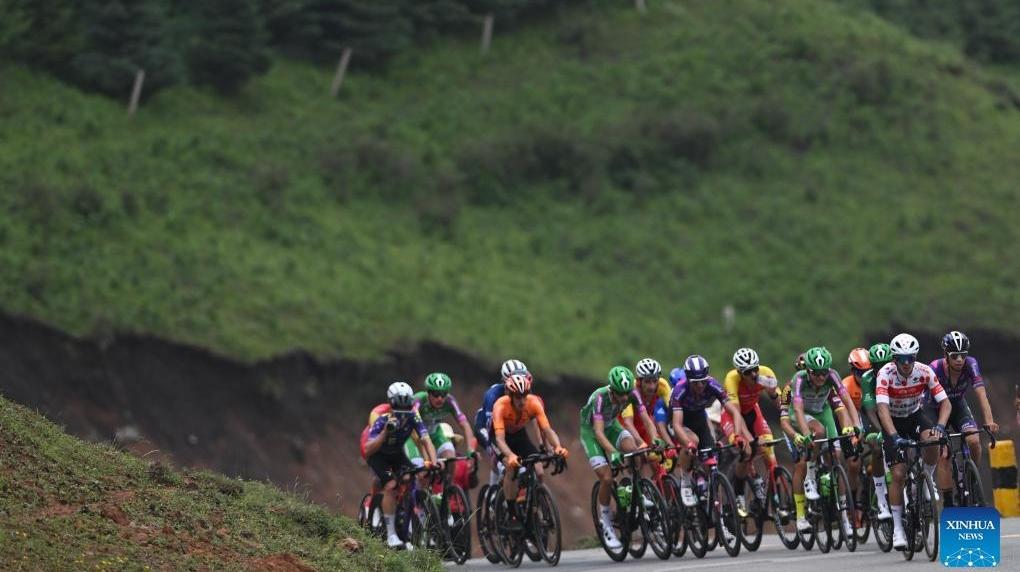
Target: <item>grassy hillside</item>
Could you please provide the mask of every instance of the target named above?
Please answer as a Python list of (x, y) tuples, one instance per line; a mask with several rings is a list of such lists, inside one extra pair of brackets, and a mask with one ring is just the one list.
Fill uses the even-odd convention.
[[(322, 355), (376, 356), (393, 346), (431, 337), (499, 359), (513, 353), (542, 370), (602, 374), (611, 362), (650, 353), (670, 363), (695, 350), (721, 361), (738, 344), (756, 344), (767, 362), (787, 362), (794, 351), (819, 342), (840, 350), (866, 342), (859, 335), (899, 322), (936, 330), (959, 323), (1020, 333), (1020, 254), (1016, 249), (1020, 170), (1020, 83), (970, 61), (948, 44), (927, 44), (873, 15), (832, 1), (661, 1), (642, 17), (626, 2), (595, 2), (496, 38), (491, 54), (480, 59), (475, 40), (452, 41), (398, 59), (384, 75), (351, 75), (338, 101), (326, 97), (332, 72), (282, 60), (235, 99), (177, 87), (157, 95), (130, 121), (121, 103), (82, 93), (20, 67), (4, 71), (0, 92), (0, 298), (4, 309), (36, 316), (74, 332), (147, 331), (252, 360), (300, 346)], [(737, 325), (725, 333), (720, 314), (725, 305), (734, 305)]]
[(369, 540), (351, 519), (329, 515), (324, 509), (263, 484), (234, 480), (209, 472), (176, 473), (160, 465), (152, 465), (107, 446), (84, 443), (65, 434), (38, 414), (0, 398), (0, 545), (0, 559), (5, 570), (289, 570), (441, 570), (438, 560), (421, 551), (410, 553), (388, 551), (376, 540)]

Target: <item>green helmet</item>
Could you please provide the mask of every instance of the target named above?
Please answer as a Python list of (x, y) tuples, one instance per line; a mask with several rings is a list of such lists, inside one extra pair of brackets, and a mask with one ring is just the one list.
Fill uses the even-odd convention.
[(609, 371), (608, 378), (609, 388), (616, 393), (627, 393), (631, 391), (635, 388), (635, 375), (627, 366), (615, 366)]
[(886, 343), (878, 343), (870, 347), (869, 352), (869, 358), (873, 368), (876, 369), (892, 360), (892, 351), (890, 345)]
[(425, 386), (427, 391), (449, 392), (452, 387), (452, 380), (447, 374), (440, 372), (435, 372), (429, 374), (425, 379)]
[(832, 354), (824, 347), (812, 347), (805, 353), (805, 362), (807, 369), (817, 371), (831, 368), (832, 362)]

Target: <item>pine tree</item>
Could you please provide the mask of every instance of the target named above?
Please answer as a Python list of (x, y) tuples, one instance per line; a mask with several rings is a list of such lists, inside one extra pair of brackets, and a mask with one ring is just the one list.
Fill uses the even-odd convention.
[(20, 2), (16, 0), (0, 0), (0, 61), (14, 58), (13, 48), (21, 42), (28, 27), (29, 21)]
[(81, 18), (85, 43), (84, 49), (72, 57), (70, 65), (70, 77), (77, 84), (115, 96), (125, 96), (129, 93), (138, 69), (146, 70), (145, 94), (149, 95), (180, 80), (181, 70), (177, 53), (169, 47), (164, 28), (167, 18), (165, 1), (159, 0), (87, 0), (81, 4)]
[(308, 0), (260, 0), (260, 10), (269, 38), (270, 45), (290, 49), (302, 46), (318, 34), (319, 27), (309, 15), (307, 11)]
[(187, 43), (186, 58), (191, 79), (195, 84), (212, 86), (222, 93), (233, 93), (239, 90), (250, 77), (267, 72), (270, 65), (266, 34), (261, 16), (252, 0), (197, 0), (191, 7), (194, 11), (191, 17), (193, 24), (192, 35)]
[(475, 19), (466, 4), (461, 0), (405, 0), (404, 5), (404, 12), (413, 24), (415, 36), (419, 38), (431, 39), (439, 34), (470, 27)]
[(13, 5), (21, 7), (20, 11), (27, 20), (27, 27), (20, 37), (22, 41), (11, 48), (15, 56), (31, 65), (41, 67), (58, 73), (66, 71), (68, 60), (84, 46), (83, 32), (78, 24), (79, 4), (63, 0), (14, 0)]
[(368, 2), (357, 0), (310, 0), (307, 11), (319, 27), (319, 34), (310, 47), (313, 57), (329, 61), (337, 58), (345, 47), (351, 47), (356, 55), (354, 61), (359, 64), (377, 64), (409, 46), (412, 40), (413, 28), (410, 18), (404, 9), (404, 0), (375, 0)]

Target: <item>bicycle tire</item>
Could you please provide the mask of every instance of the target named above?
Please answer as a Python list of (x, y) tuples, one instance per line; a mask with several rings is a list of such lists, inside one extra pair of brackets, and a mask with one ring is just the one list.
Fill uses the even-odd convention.
[(480, 547), (483, 554), (490, 563), (497, 564), (503, 561), (494, 545), (494, 540), (492, 536), (492, 506), (495, 496), (495, 488), (486, 483), (481, 488), (478, 495), (476, 521), (476, 529)]
[[(845, 545), (848, 552), (855, 552), (857, 547), (855, 504), (848, 476), (843, 466), (837, 464), (834, 469), (834, 482), (832, 488), (832, 493), (836, 502), (837, 514), (837, 526), (841, 540), (840, 544)], [(851, 532), (847, 534), (843, 525), (845, 517), (850, 526)]]
[(426, 517), (425, 525), (427, 541), (426, 548), (433, 550), (440, 554), (445, 556), (451, 544), (447, 524), (445, 520), (441, 515), (441, 511), (434, 501), (431, 495), (425, 494), (423, 502), (424, 510)]
[[(619, 562), (624, 560), (628, 554), (629, 534), (626, 539), (618, 535), (617, 537), (623, 547), (617, 552), (612, 551), (606, 544), (602, 531), (602, 526), (597, 499), (600, 483), (597, 479), (593, 485), (591, 497), (591, 513), (596, 534), (603, 549), (612, 560)], [(614, 516), (613, 523), (615, 527), (621, 528), (621, 533), (626, 531), (625, 523), (626, 519), (620, 519)], [(610, 497), (610, 501), (614, 506), (616, 503), (616, 497), (615, 492)]]
[(809, 521), (810, 527), (807, 532), (798, 530), (798, 536), (802, 547), (807, 551), (811, 551), (819, 540), (818, 526), (820, 518), (819, 517), (820, 512), (818, 499), (814, 501), (805, 499), (805, 518)]
[(465, 491), (459, 486), (455, 484), (445, 486), (442, 500), (440, 514), (442, 524), (447, 527), (447, 533), (450, 539), (448, 553), (458, 565), (464, 564), (471, 556), (471, 533), (470, 520), (472, 512), (470, 501)]
[(515, 534), (510, 528), (511, 517), (501, 486), (494, 501), (494, 522), (495, 538), (500, 557), (503, 562), (514, 568), (520, 567), (524, 554), (522, 545), (523, 541), (520, 535)]
[(860, 530), (855, 525), (855, 534), (858, 545), (866, 544), (870, 536), (872, 525), (872, 521), (870, 513), (871, 508), (870, 501), (873, 495), (872, 491), (874, 484), (870, 476), (863, 470), (859, 476), (859, 486), (854, 498), (855, 502), (855, 517), (858, 510), (860, 511)]
[(964, 468), (965, 474), (964, 481), (967, 491), (962, 495), (965, 501), (965, 506), (976, 507), (982, 507), (987, 506), (983, 483), (979, 472), (974, 460), (967, 458)]
[[(938, 556), (940, 527), (939, 516), (940, 518), (939, 503), (936, 499), (935, 492), (935, 485), (931, 477), (926, 471), (922, 470), (921, 493), (921, 502), (918, 506), (918, 522), (921, 527), (922, 540), (924, 547), (924, 551), (930, 562), (936, 560)], [(928, 500), (923, 497), (925, 489), (929, 492)]]
[[(763, 503), (756, 495), (750, 475), (745, 481), (743, 492), (747, 508), (748, 516), (740, 519), (741, 536), (741, 542), (744, 548), (751, 552), (757, 551), (762, 541), (764, 524), (766, 517), (768, 497)], [(748, 530), (749, 523), (753, 525), (753, 531)]]
[[(789, 550), (795, 550), (799, 545), (800, 541), (796, 529), (796, 507), (793, 495), (792, 477), (787, 469), (777, 465), (774, 472), (774, 477), (771, 485), (772, 489), (769, 499), (774, 526), (782, 544)], [(792, 529), (787, 529), (792, 523)]]
[[(549, 565), (556, 566), (560, 560), (562, 549), (562, 532), (557, 504), (550, 491), (545, 485), (541, 484), (535, 487), (531, 521), (535, 526), (531, 529), (534, 531), (535, 543), (538, 548), (542, 558)], [(550, 546), (547, 540), (553, 540), (554, 544)]]
[(642, 534), (655, 555), (663, 560), (669, 559), (673, 550), (673, 534), (670, 521), (670, 513), (656, 485), (650, 480), (646, 478), (638, 479), (638, 489), (641, 493), (641, 498), (647, 498), (650, 502), (651, 506), (642, 505), (640, 514), (641, 518), (640, 523), (642, 530)]
[[(741, 535), (741, 527), (739, 523), (739, 517), (736, 510), (735, 496), (732, 485), (722, 472), (714, 474), (713, 488), (715, 493), (719, 494), (718, 501), (718, 509), (716, 513), (716, 536), (726, 552), (731, 558), (739, 555), (742, 544)], [(724, 528), (728, 530), (733, 537), (732, 541), (727, 541), (723, 532)]]
[(385, 539), (387, 533), (386, 526), (381, 507), (382, 497), (382, 493), (378, 493), (369, 500), (369, 506), (363, 527), (367, 529), (372, 536), (381, 539)]
[(680, 492), (681, 483), (674, 475), (667, 475), (662, 479), (663, 485), (663, 499), (669, 507), (673, 534), (673, 555), (680, 558), (687, 552), (688, 544), (685, 523), (686, 515)]
[(915, 552), (916, 516), (917, 499), (916, 494), (916, 482), (914, 476), (908, 471), (906, 484), (904, 488), (904, 503), (902, 523), (907, 542), (903, 550), (903, 555), (906, 561), (912, 560)]

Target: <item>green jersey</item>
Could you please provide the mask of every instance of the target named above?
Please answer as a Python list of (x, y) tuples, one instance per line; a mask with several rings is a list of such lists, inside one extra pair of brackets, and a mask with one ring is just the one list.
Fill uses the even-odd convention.
[(861, 378), (862, 402), (862, 409), (867, 410), (873, 410), (876, 406), (875, 394), (876, 382), (876, 370), (872, 369), (864, 373)]
[(609, 385), (598, 389), (592, 393), (587, 402), (580, 412), (582, 427), (586, 425), (592, 426), (595, 419), (599, 419), (608, 424), (614, 421), (621, 412), (629, 405), (633, 405), (635, 413), (646, 410), (637, 389), (633, 390), (628, 394), (628, 400), (621, 404), (615, 403), (610, 394)]
[(415, 403), (414, 407), (418, 412), (430, 433), (433, 433), (444, 419), (452, 416), (459, 422), (465, 421), (466, 417), (459, 407), (455, 399), (452, 394), (447, 394), (446, 398), (442, 406), (437, 408), (432, 406), (429, 400), (427, 391), (421, 391), (414, 395)]

